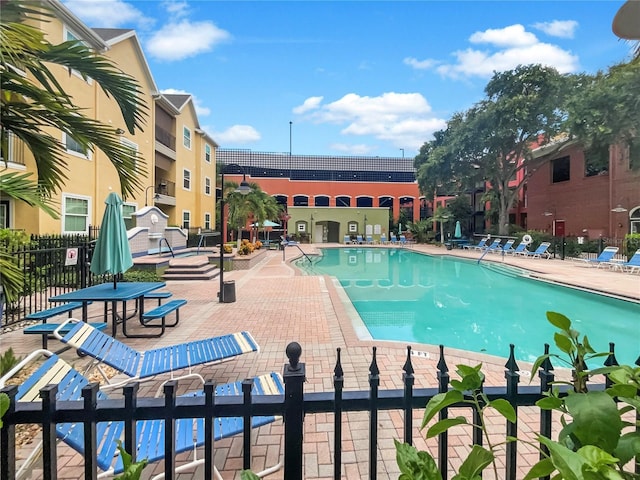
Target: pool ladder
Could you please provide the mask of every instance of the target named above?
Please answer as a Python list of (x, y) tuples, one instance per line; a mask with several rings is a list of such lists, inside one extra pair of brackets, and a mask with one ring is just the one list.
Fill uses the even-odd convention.
[(172, 256), (172, 258), (175, 258), (174, 252), (166, 237), (162, 237), (159, 241), (159, 246), (158, 251), (159, 255), (162, 255), (162, 245), (163, 241), (165, 242)]

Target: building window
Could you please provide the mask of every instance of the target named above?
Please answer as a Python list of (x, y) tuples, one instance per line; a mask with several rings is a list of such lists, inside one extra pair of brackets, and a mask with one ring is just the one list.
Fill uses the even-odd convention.
[(183, 188), (186, 190), (191, 190), (191, 172), (187, 169), (183, 169)]
[(89, 197), (73, 196), (63, 194), (63, 206), (62, 204), (63, 218), (62, 222), (63, 230), (62, 234), (88, 234), (90, 203)]
[(2, 200), (0, 203), (0, 228), (5, 229), (10, 227), (10, 221), (9, 210), (10, 206), (8, 200)]
[(603, 146), (605, 147), (593, 148), (584, 152), (585, 170), (585, 177), (588, 177), (608, 174), (609, 162), (609, 146)]
[(552, 160), (551, 164), (552, 170), (552, 183), (556, 183), (568, 181), (570, 180), (570, 156), (566, 156), (561, 158)]
[(306, 222), (299, 222), (297, 225), (297, 231), (300, 233), (305, 233), (306, 231)]
[(628, 149), (629, 157), (629, 169), (634, 170), (632, 169), (640, 167), (640, 138), (635, 138), (633, 141), (629, 142), (629, 151)]
[(190, 227), (190, 212), (188, 211), (183, 211), (183, 215), (182, 228), (186, 230), (188, 230)]
[[(64, 27), (64, 33), (63, 33), (65, 41), (72, 41), (80, 43), (86, 47), (87, 45), (83, 42), (80, 39), (77, 35), (68, 29), (69, 28)], [(83, 78), (81, 73), (74, 69), (68, 69), (72, 74), (80, 78)], [(91, 84), (93, 80), (89, 77), (86, 77), (85, 81), (89, 84)]]
[(210, 230), (211, 228), (211, 214), (209, 213), (205, 213), (204, 216), (204, 229), (206, 230)]
[(133, 214), (137, 209), (137, 204), (124, 203), (122, 206), (122, 212), (126, 228), (129, 229), (133, 228), (135, 226), (134, 223)]
[(82, 145), (70, 136), (64, 133), (63, 134), (63, 142), (65, 145), (67, 152), (73, 154), (71, 155), (79, 156), (86, 159), (91, 159), (91, 151), (83, 148)]
[[(135, 143), (125, 138), (121, 138), (121, 144), (127, 148), (131, 150), (131, 154), (135, 157), (138, 151), (138, 145)], [(138, 160), (134, 160), (134, 166), (136, 166)]]
[(339, 196), (337, 197), (336, 198), (336, 207), (350, 207), (351, 200), (350, 197), (344, 196)]
[(209, 144), (205, 144), (205, 162), (210, 163), (211, 163), (211, 147)]
[(205, 177), (205, 194), (209, 196), (211, 195), (211, 180), (209, 177)]
[(183, 126), (183, 143), (184, 147), (190, 150), (191, 150), (191, 130), (185, 126)]

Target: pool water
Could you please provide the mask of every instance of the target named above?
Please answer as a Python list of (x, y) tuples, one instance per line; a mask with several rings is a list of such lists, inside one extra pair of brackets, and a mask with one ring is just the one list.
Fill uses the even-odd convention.
[(322, 255), (310, 263), (303, 258), (295, 265), (308, 274), (328, 274), (338, 279), (373, 339), (416, 342), (450, 347), (504, 357), (509, 356), (509, 344), (514, 343), (517, 360), (532, 361), (543, 353), (544, 343), (549, 343), (554, 351), (553, 336), (556, 330), (546, 320), (546, 311), (560, 312), (571, 319), (573, 327), (588, 338), (595, 351), (608, 351), (610, 341), (615, 343), (616, 357), (620, 363), (633, 364), (640, 353), (640, 304), (543, 282), (527, 277), (525, 271), (502, 265), (439, 256), (433, 257), (403, 249), (355, 248), (322, 249)]

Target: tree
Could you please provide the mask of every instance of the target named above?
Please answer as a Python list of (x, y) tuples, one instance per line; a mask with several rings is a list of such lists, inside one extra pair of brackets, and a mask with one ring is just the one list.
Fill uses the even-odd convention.
[(262, 191), (259, 185), (255, 183), (249, 183), (251, 191), (245, 195), (237, 192), (238, 184), (234, 182), (225, 182), (225, 201), (229, 208), (229, 216), (228, 223), (238, 231), (237, 239), (240, 240), (241, 235), (241, 231), (246, 225), (250, 217), (253, 216), (255, 222), (263, 224), (265, 220), (276, 220), (280, 211), (280, 207), (277, 203), (274, 198)]
[(34, 9), (19, 2), (6, 1), (2, 2), (2, 15), (0, 19), (1, 91), (0, 116), (1, 120), (0, 143), (2, 158), (8, 158), (9, 133), (20, 140), (33, 155), (37, 168), (37, 187), (45, 201), (51, 194), (60, 190), (67, 178), (66, 147), (59, 139), (58, 130), (73, 138), (86, 151), (99, 149), (108, 157), (119, 175), (122, 193), (125, 197), (141, 189), (140, 176), (146, 176), (144, 159), (128, 147), (122, 144), (115, 128), (88, 117), (82, 108), (74, 105), (72, 96), (62, 88), (50, 66), (56, 65), (72, 69), (86, 79), (91, 78), (118, 104), (128, 131), (132, 134), (144, 124), (146, 107), (141, 101), (139, 86), (135, 79), (122, 71), (108, 59), (96, 53), (80, 42), (70, 41), (55, 45), (46, 40), (43, 32), (25, 22), (32, 20), (44, 20), (54, 16), (43, 3)]
[[(97, 54), (81, 43), (72, 41), (54, 45), (47, 41), (42, 31), (28, 24), (30, 20), (46, 20), (54, 15), (44, 3), (38, 3), (35, 9), (24, 3), (0, 0), (2, 11), (0, 23), (0, 157), (7, 161), (10, 135), (21, 142), (33, 154), (38, 174), (33, 180), (30, 174), (0, 173), (0, 195), (37, 207), (53, 217), (58, 216), (50, 196), (61, 189), (67, 179), (65, 172), (68, 168), (65, 160), (66, 148), (53, 132), (61, 131), (75, 140), (86, 150), (100, 149), (111, 161), (119, 175), (122, 194), (126, 196), (141, 188), (140, 176), (146, 176), (144, 159), (122, 143), (114, 128), (86, 116), (82, 109), (74, 105), (72, 96), (63, 90), (49, 66), (56, 65), (72, 69), (85, 78), (91, 78), (118, 104), (128, 130), (132, 134), (143, 125), (146, 107), (140, 100), (139, 87), (135, 79), (123, 72), (107, 59)], [(0, 250), (0, 282), (8, 301), (13, 301), (21, 292), (21, 276), (5, 250)]]
[(640, 142), (638, 129), (640, 125), (640, 56), (628, 63), (615, 65), (606, 72), (600, 72), (594, 76), (581, 78), (580, 87), (576, 94), (570, 97), (567, 104), (568, 118), (568, 129), (572, 137), (579, 139), (586, 149), (598, 149), (607, 148), (613, 144), (628, 144)]
[[(556, 145), (551, 148), (560, 149), (563, 144), (555, 142), (564, 131), (566, 115), (563, 106), (574, 82), (574, 77), (560, 75), (555, 69), (538, 65), (528, 65), (505, 72), (495, 73), (485, 89), (486, 97), (464, 113), (457, 113), (448, 121), (446, 130), (436, 133), (434, 141), (424, 145), (415, 162), (418, 173), (418, 183), (423, 188), (441, 184), (447, 185), (447, 195), (468, 188), (470, 182), (485, 180), (495, 196), (498, 210), (499, 233), (505, 235), (508, 230), (508, 211), (514, 203), (527, 178), (548, 159), (535, 157), (532, 150), (542, 145)], [(435, 189), (423, 191), (429, 195)]]

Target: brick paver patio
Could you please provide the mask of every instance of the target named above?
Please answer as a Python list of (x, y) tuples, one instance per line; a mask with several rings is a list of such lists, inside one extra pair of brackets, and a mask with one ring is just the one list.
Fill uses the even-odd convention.
[[(288, 248), (285, 262), (281, 251), (265, 251), (262, 262), (250, 270), (225, 273), (225, 280), (235, 280), (237, 302), (226, 304), (217, 303), (218, 280), (169, 282), (166, 288), (177, 298), (187, 298), (188, 304), (182, 308), (180, 325), (158, 339), (127, 339), (126, 343), (143, 350), (170, 344), (243, 330), (251, 331), (262, 350), (225, 363), (199, 368), (203, 376), (219, 382), (234, 381), (270, 371), (281, 372), (286, 361), (285, 348), (290, 341), (299, 341), (303, 350), (301, 361), (306, 362), (307, 376), (305, 391), (331, 391), (337, 346), (341, 348), (346, 390), (367, 389), (372, 346), (377, 345), (377, 359), (380, 370), (380, 389), (402, 388), (402, 367), (406, 358), (406, 343), (360, 340), (352, 324), (353, 309), (344, 304), (337, 288), (329, 277), (299, 276), (288, 261), (296, 256), (296, 249)], [(487, 261), (501, 261), (534, 271), (540, 278), (590, 288), (640, 301), (640, 276), (581, 266), (577, 262), (492, 256)], [(333, 419), (331, 414), (306, 415), (304, 445), (304, 479), (330, 479), (333, 471)], [(342, 451), (343, 478), (366, 478), (368, 474), (368, 413), (358, 412), (345, 415)], [(378, 479), (398, 478), (393, 438), (402, 439), (402, 418), (399, 412), (379, 412)], [(254, 431), (253, 469), (257, 471), (277, 461), (281, 456), (282, 422), (277, 422)], [(504, 385), (504, 359), (457, 351), (447, 350), (447, 362), (453, 375), (457, 363), (476, 364), (482, 360), (487, 378), (486, 385)], [(225, 479), (240, 478), (242, 439), (238, 437), (216, 442), (216, 465)], [(417, 387), (436, 387), (437, 346), (411, 345), (418, 354), (413, 357)], [(82, 458), (60, 443), (58, 461), (60, 479), (82, 479)], [(0, 336), (0, 352), (12, 347), (19, 356), (39, 348), (39, 339), (14, 331)], [(470, 442), (470, 433), (461, 429), (450, 435), (450, 464), (453, 469), (462, 462)], [(519, 427), (521, 436), (531, 435), (537, 428), (538, 420), (533, 409), (521, 409)], [(452, 254), (476, 258), (478, 253), (418, 245), (413, 249), (435, 255)], [(537, 452), (520, 445), (518, 464), (522, 471), (537, 461)], [(436, 452), (436, 442), (426, 444), (417, 428), (414, 437), (416, 446)], [(87, 362), (69, 351), (62, 355), (79, 368)], [(154, 464), (145, 469), (144, 478), (162, 471), (162, 465)], [(142, 394), (153, 395), (158, 384), (143, 383)], [(193, 473), (180, 474), (178, 478), (203, 478), (199, 468)], [(91, 305), (90, 315), (102, 316), (102, 306)], [(414, 413), (416, 427), (421, 423), (422, 410)], [(314, 253), (315, 245), (301, 245), (306, 252)], [(282, 469), (268, 478), (284, 478)], [(502, 431), (498, 421), (495, 428), (500, 436)], [(484, 478), (493, 478), (493, 472), (487, 472)], [(526, 373), (520, 384), (528, 384)], [(199, 388), (195, 385), (180, 385), (185, 388)], [(189, 458), (186, 454), (177, 459)]]

